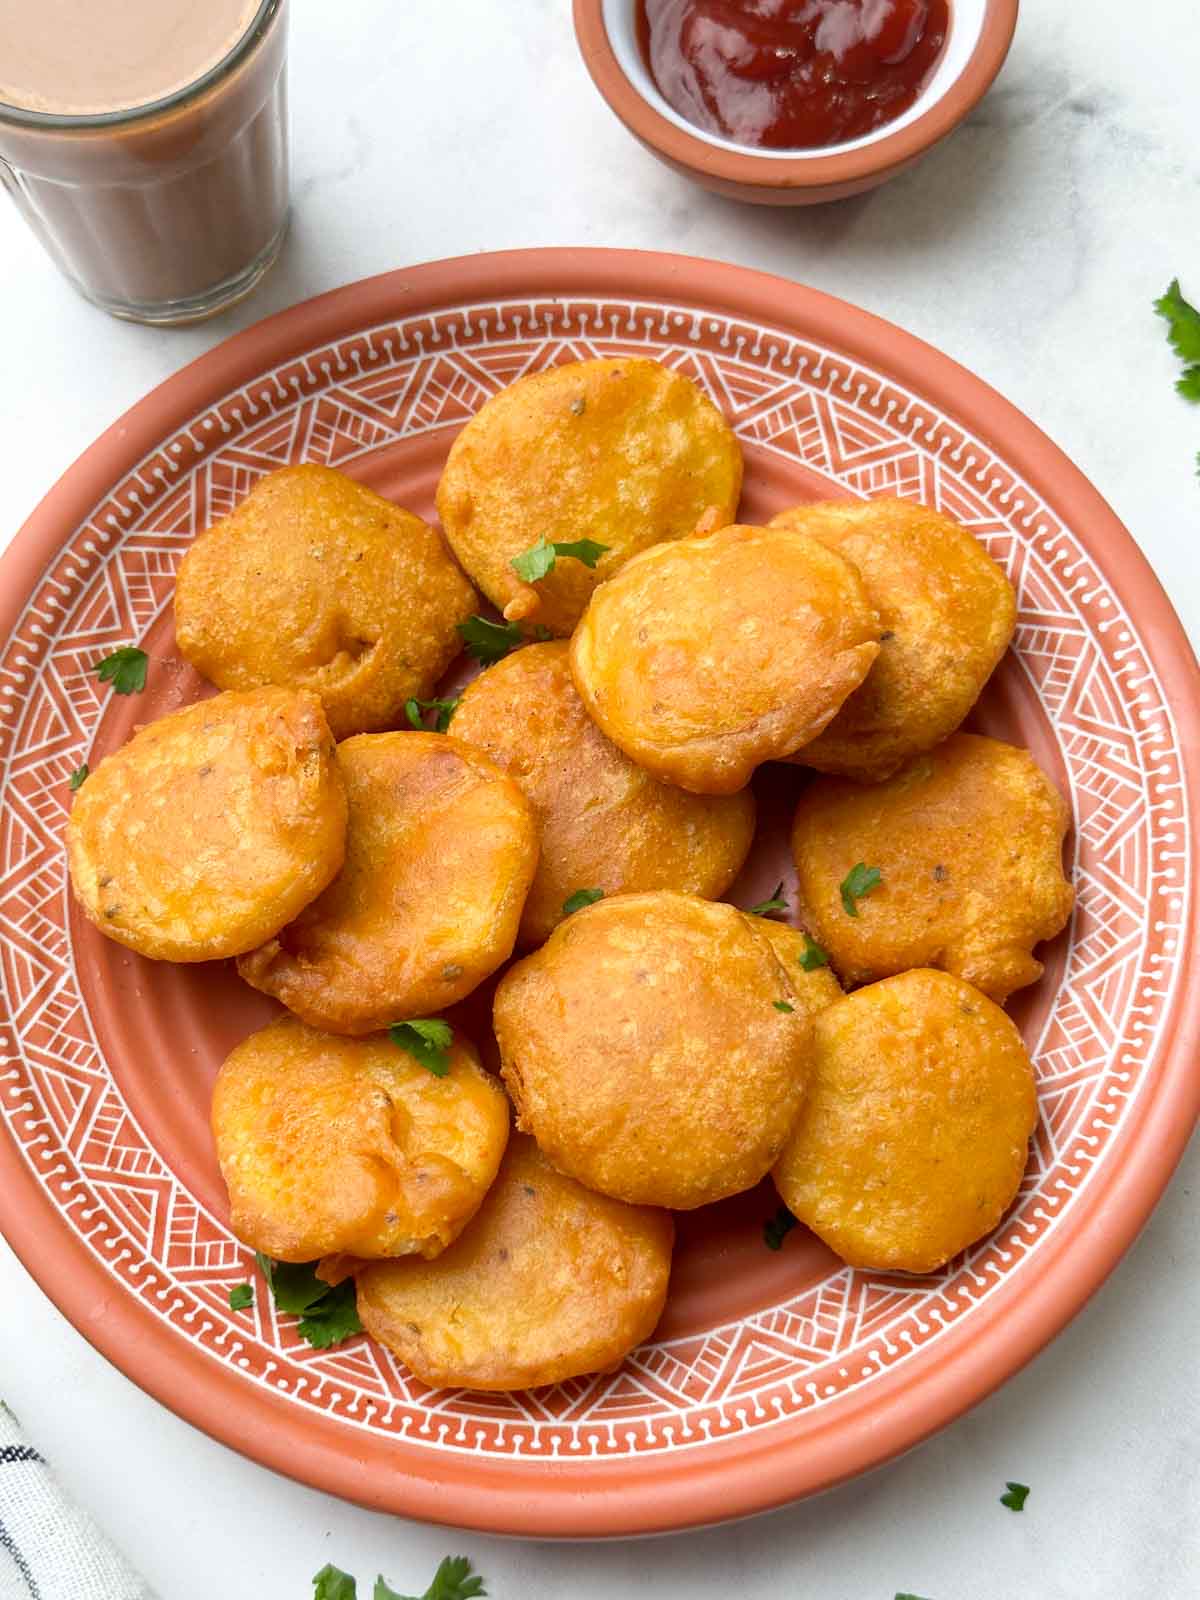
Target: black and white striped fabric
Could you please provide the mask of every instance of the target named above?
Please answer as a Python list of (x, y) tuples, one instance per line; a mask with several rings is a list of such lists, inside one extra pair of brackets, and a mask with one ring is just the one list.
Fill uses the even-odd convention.
[(65, 1498), (43, 1458), (25, 1437), (12, 1413), (0, 1402), (0, 1600), (155, 1600), (150, 1590), (122, 1558), (93, 1521)]

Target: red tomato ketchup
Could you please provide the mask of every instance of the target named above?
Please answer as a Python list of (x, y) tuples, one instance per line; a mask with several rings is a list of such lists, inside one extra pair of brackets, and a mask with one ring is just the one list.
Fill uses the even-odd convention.
[(747, 146), (774, 149), (814, 149), (859, 137), (899, 117), (916, 100), (942, 53), (949, 26), (948, 0), (638, 0), (641, 43), (657, 87), (675, 110), (699, 128)]

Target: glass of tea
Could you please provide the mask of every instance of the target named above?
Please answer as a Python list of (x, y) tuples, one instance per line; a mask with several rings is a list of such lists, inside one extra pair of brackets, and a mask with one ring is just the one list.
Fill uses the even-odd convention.
[(185, 323), (213, 315), (249, 293), (278, 255), (289, 219), (286, 84), (287, 0), (29, 0), (0, 0), (0, 179), (60, 270), (85, 297), (116, 316), (154, 324)]

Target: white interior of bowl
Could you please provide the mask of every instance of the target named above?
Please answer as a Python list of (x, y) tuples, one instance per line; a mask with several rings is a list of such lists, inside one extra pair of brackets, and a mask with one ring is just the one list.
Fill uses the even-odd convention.
[(863, 148), (911, 124), (946, 94), (963, 71), (980, 38), (989, 0), (950, 0), (951, 27), (945, 48), (933, 76), (913, 105), (897, 119), (857, 139), (813, 149), (789, 150), (769, 150), (741, 145), (701, 129), (676, 112), (659, 91), (644, 60), (637, 41), (636, 16), (637, 0), (602, 0), (603, 20), (613, 49), (622, 71), (640, 95), (659, 113), (683, 131), (720, 149), (769, 160), (795, 161), (822, 158)]

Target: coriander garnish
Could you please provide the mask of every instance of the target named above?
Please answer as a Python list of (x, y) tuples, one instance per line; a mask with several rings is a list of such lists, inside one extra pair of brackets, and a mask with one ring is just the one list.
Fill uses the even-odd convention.
[(763, 1229), (763, 1240), (769, 1249), (776, 1251), (781, 1249), (786, 1235), (797, 1226), (797, 1220), (787, 1207), (781, 1205), (777, 1212), (765, 1222)]
[(828, 966), (829, 960), (828, 954), (806, 931), (802, 936), (804, 940), (805, 948), (797, 960), (804, 971), (809, 972)]
[(604, 897), (604, 891), (599, 888), (582, 888), (577, 890), (564, 900), (562, 907), (563, 913), (568, 916), (595, 903)]
[(278, 1310), (286, 1314), (300, 1316), (297, 1331), (302, 1339), (317, 1349), (328, 1348), (361, 1331), (362, 1326), (357, 1314), (354, 1279), (350, 1277), (334, 1288), (316, 1277), (315, 1263), (297, 1264), (276, 1261), (258, 1252), (256, 1258)]
[(449, 1052), (453, 1037), (452, 1027), (441, 1019), (415, 1019), (392, 1025), (388, 1031), (392, 1043), (412, 1056), (433, 1075), (440, 1078), (446, 1076), (450, 1069)]
[(1030, 1491), (1029, 1486), (1014, 1482), (1006, 1481), (1006, 1493), (1000, 1497), (1000, 1503), (1015, 1513), (1022, 1511)]
[(532, 584), (545, 577), (554, 570), (557, 560), (561, 558), (577, 559), (590, 569), (594, 569), (602, 555), (608, 551), (608, 546), (589, 539), (570, 542), (548, 542), (543, 535), (536, 543), (510, 562), (511, 567), (524, 582)]
[(229, 1308), (234, 1311), (245, 1309), (253, 1304), (254, 1296), (253, 1286), (247, 1281), (231, 1288), (228, 1299)]
[(794, 1013), (795, 1008), (789, 1002), (776, 1000), (772, 1002), (774, 1009), (782, 1013)]
[(461, 697), (454, 697), (449, 699), (420, 700), (413, 698), (408, 699), (404, 704), (405, 715), (411, 727), (419, 731), (425, 731), (424, 712), (435, 711), (434, 731), (441, 733), (446, 732), (452, 718), (460, 703)]
[(95, 670), (101, 681), (111, 683), (114, 693), (126, 695), (144, 690), (147, 676), (148, 655), (138, 647), (123, 646), (95, 664)]
[[(382, 1575), (378, 1576), (373, 1591), (373, 1600), (473, 1600), (477, 1597), (487, 1597), (483, 1579), (471, 1570), (471, 1561), (464, 1556), (443, 1558), (430, 1585), (421, 1596), (404, 1596), (388, 1585)], [(312, 1600), (357, 1600), (356, 1579), (328, 1563), (313, 1577), (314, 1591)]]
[[(1190, 401), (1200, 403), (1200, 312), (1183, 295), (1177, 277), (1171, 283), (1166, 293), (1154, 302), (1154, 310), (1168, 322), (1168, 338), (1174, 351), (1184, 364), (1184, 369), (1175, 386), (1178, 393)], [(1200, 476), (1200, 451), (1197, 455), (1197, 472)]]
[(83, 762), (80, 766), (73, 770), (68, 779), (68, 787), (73, 792), (77, 791), (89, 777), (90, 770), (87, 762)]
[(761, 917), (768, 917), (777, 912), (787, 912), (787, 899), (783, 895), (784, 885), (781, 880), (777, 885), (773, 895), (768, 899), (750, 908), (748, 914)]
[(882, 874), (878, 868), (868, 866), (860, 862), (853, 867), (839, 886), (843, 908), (848, 916), (858, 918), (857, 901), (872, 893), (882, 882)]

